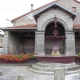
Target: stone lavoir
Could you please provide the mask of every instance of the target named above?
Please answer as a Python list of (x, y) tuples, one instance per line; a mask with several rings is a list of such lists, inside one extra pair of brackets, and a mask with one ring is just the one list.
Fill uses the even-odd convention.
[[(68, 74), (78, 72), (80, 71), (80, 65), (78, 65), (75, 63), (75, 59), (76, 55), (73, 54), (73, 55), (66, 54), (68, 55), (64, 54), (60, 54), (59, 49), (59, 44), (58, 46), (59, 41), (66, 39), (65, 38), (64, 36), (58, 36), (58, 30), (57, 21), (57, 17), (54, 17), (54, 25), (55, 23), (53, 30), (53, 36), (46, 36), (47, 39), (54, 41), (53, 48), (52, 49), (52, 53), (49, 55), (35, 55), (35, 56), (39, 62), (37, 63), (32, 65), (32, 67), (30, 67), (30, 71), (31, 71), (44, 74), (52, 74), (56, 75), (55, 70), (57, 73), (59, 68), (62, 72), (63, 70), (63, 74), (65, 71), (65, 74)], [(62, 73), (61, 76), (59, 72), (60, 77), (56, 76), (54, 76), (54, 79), (57, 80), (57, 78), (58, 78), (62, 79), (61, 78)], [(62, 77), (64, 78), (63, 75)], [(66, 38), (67, 39), (67, 36)]]
[[(50, 40), (46, 39), (46, 36), (52, 36), (53, 34), (53, 27), (55, 24), (53, 23), (55, 15), (56, 15), (57, 19), (57, 26), (61, 29), (58, 29), (58, 36), (64, 36), (67, 38), (62, 41), (60, 41), (59, 44), (59, 51), (61, 55), (66, 55), (70, 56), (75, 55), (80, 52), (80, 31), (79, 33), (80, 27), (80, 11), (79, 13), (80, 7), (80, 2), (79, 2), (76, 0), (56, 0), (54, 1), (49, 3), (43, 6), (29, 12), (12, 20), (13, 26), (9, 27), (2, 28), (3, 32), (4, 30), (3, 53), (7, 54), (9, 53), (16, 54), (24, 52), (22, 53), (28, 53), (33, 52), (39, 56), (50, 55), (51, 55), (52, 50), (54, 42)], [(46, 69), (47, 70), (49, 74), (53, 74), (53, 73), (56, 66), (64, 68), (66, 71), (66, 73), (70, 73), (79, 71), (79, 65), (76, 65), (74, 62), (66, 64), (48, 63), (38, 62), (40, 63), (38, 63), (32, 67), (35, 71), (37, 68), (38, 72), (42, 70), (41, 74), (42, 73), (46, 73)], [(53, 72), (51, 72), (49, 71), (53, 71)], [(74, 7), (75, 9), (72, 8)], [(53, 67), (54, 65), (55, 67)], [(41, 66), (43, 67), (40, 67)]]
[[(40, 55), (51, 54), (53, 45), (53, 41), (48, 40), (47, 41), (46, 36), (50, 36), (54, 35), (52, 33), (53, 29), (52, 28), (54, 25), (53, 21), (56, 14), (57, 20), (57, 27), (58, 25), (60, 29), (58, 30), (59, 32), (58, 36), (64, 36), (68, 38), (64, 40), (59, 42), (59, 50), (61, 54), (72, 55), (74, 55), (80, 52), (80, 37), (79, 33), (80, 25), (80, 16), (79, 12), (80, 6), (79, 2), (75, 0), (57, 0), (52, 2), (51, 2), (43, 6), (29, 12), (16, 18), (12, 20), (13, 26), (9, 27), (2, 28), (2, 29), (4, 32), (3, 50), (3, 53), (7, 54), (8, 53), (16, 54), (19, 53), (28, 53), (33, 52), (38, 55)], [(73, 9), (71, 8), (75, 7), (76, 11), (72, 11)], [(69, 4), (64, 4), (67, 3)]]

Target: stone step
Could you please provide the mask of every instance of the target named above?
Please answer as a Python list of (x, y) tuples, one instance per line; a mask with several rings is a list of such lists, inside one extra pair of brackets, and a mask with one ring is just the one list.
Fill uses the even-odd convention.
[(66, 67), (62, 66), (41, 66), (40, 64), (40, 66), (36, 64), (32, 65), (33, 68), (38, 70), (47, 71), (54, 71), (55, 69), (62, 68), (67, 71), (70, 71), (80, 69), (80, 66), (79, 65), (69, 66)]
[[(58, 64), (57, 62), (57, 66), (55, 63), (43, 63), (45, 62), (41, 63), (43, 62), (38, 62), (37, 64), (33, 64), (31, 68), (30, 69), (34, 72), (36, 72), (40, 73), (38, 72), (43, 73), (44, 73), (48, 74), (46, 73), (53, 74), (56, 69), (60, 69), (60, 68), (65, 70), (66, 73), (72, 73), (80, 71), (80, 65), (77, 65), (73, 63), (71, 64)], [(53, 64), (53, 65), (52, 66), (52, 64)], [(55, 65), (54, 66), (54, 64), (55, 64)]]
[(46, 71), (54, 71), (54, 68), (50, 67), (45, 66), (47, 67), (39, 66), (36, 64), (31, 66), (33, 67), (31, 68), (37, 69), (35, 70)]
[[(31, 67), (28, 69), (33, 72), (43, 74), (54, 75), (54, 71), (45, 71), (37, 70)], [(67, 71), (65, 71), (65, 74), (70, 74), (80, 72), (80, 68), (79, 70)]]
[(45, 74), (50, 74), (51, 75), (55, 73), (53, 72), (44, 71), (40, 70), (37, 70), (31, 67), (30, 69), (29, 67), (29, 70), (36, 73)]
[(43, 67), (48, 66), (46, 67), (51, 66), (57, 67), (60, 66), (65, 66), (63, 67), (70, 66), (74, 66), (75, 64), (75, 62), (70, 63), (66, 64), (62, 63), (64, 64), (60, 63), (56, 63), (48, 62), (50, 63), (46, 62), (38, 62), (37, 65), (41, 66), (45, 66)]
[(42, 62), (41, 64), (39, 63), (33, 65), (31, 66), (35, 69), (44, 70), (50, 71), (54, 71), (54, 69), (61, 68), (65, 69), (66, 70), (73, 70), (80, 69), (80, 66), (75, 64), (70, 65), (72, 64), (68, 65), (70, 64), (61, 64), (63, 65), (59, 64), (55, 65), (57, 64), (54, 65), (52, 62), (51, 64), (53, 64), (53, 65), (49, 65), (50, 63), (49, 64), (45, 65), (47, 64), (45, 62), (42, 66)]

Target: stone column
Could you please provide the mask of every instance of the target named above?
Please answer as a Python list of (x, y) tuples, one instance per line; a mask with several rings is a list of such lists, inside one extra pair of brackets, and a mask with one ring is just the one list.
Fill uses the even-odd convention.
[(66, 48), (65, 53), (67, 55), (75, 55), (76, 54), (75, 49), (75, 33), (73, 32), (66, 32), (65, 35), (66, 39), (65, 40), (65, 45), (66, 47), (65, 50)]
[(45, 55), (44, 45), (44, 41), (45, 37), (44, 36), (44, 32), (40, 31), (41, 32), (35, 32), (35, 54), (40, 55)]
[(3, 53), (9, 53), (9, 31), (4, 31), (4, 35), (3, 46)]

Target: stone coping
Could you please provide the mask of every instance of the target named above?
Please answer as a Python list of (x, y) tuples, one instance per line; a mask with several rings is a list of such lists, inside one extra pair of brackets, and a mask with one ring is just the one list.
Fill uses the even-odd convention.
[(57, 56), (49, 55), (33, 55), (36, 57), (77, 57), (77, 55), (55, 55)]

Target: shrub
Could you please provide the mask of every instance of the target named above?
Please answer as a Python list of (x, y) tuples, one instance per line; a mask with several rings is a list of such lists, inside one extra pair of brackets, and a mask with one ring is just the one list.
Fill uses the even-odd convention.
[(25, 61), (29, 59), (34, 57), (34, 54), (33, 53), (25, 54), (22, 53), (17, 55), (13, 54), (15, 55), (11, 54), (4, 54), (0, 55), (0, 59), (3, 59), (7, 61), (16, 62), (20, 62)]

